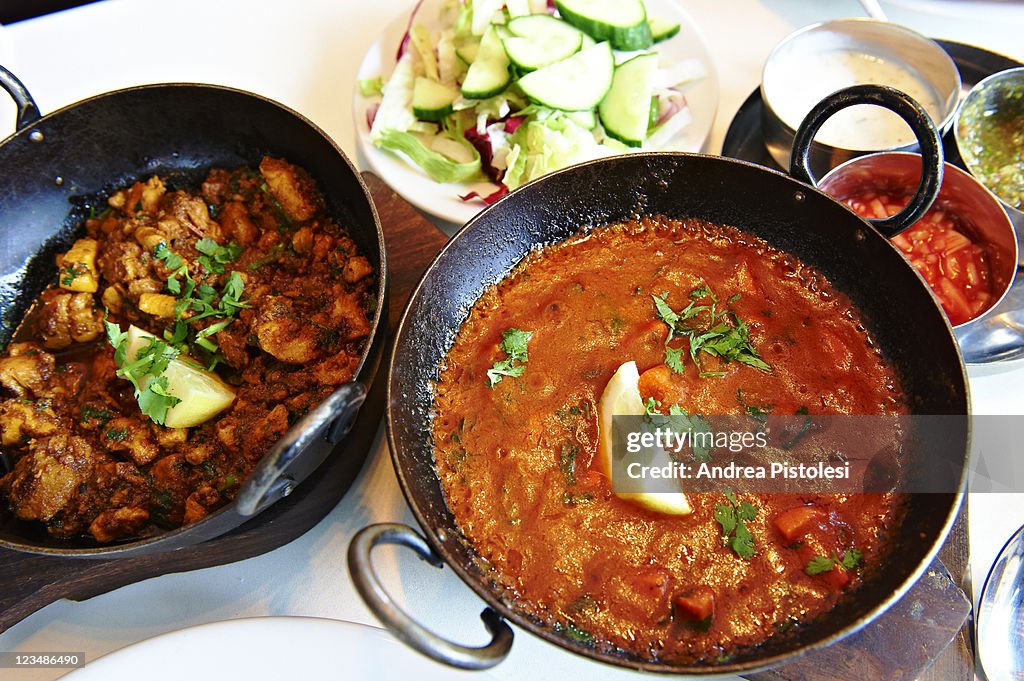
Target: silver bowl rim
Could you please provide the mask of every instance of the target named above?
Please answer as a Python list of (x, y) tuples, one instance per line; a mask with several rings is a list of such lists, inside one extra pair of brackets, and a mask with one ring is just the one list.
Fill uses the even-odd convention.
[[(962, 90), (962, 78), (959, 70), (952, 58), (941, 45), (931, 38), (901, 24), (865, 17), (849, 17), (817, 22), (797, 29), (786, 36), (774, 46), (762, 66), (759, 90), (765, 112), (777, 121), (786, 131), (790, 131), (795, 135), (796, 130), (776, 112), (765, 86), (766, 75), (782, 49), (807, 34), (818, 31), (826, 27), (860, 24), (870, 24), (899, 33), (933, 49), (945, 57), (950, 74), (954, 76), (956, 87), (954, 91), (949, 93), (952, 97), (952, 105), (946, 105), (942, 122), (935, 122), (941, 135), (952, 126), (960, 108), (960, 94)], [(875, 150), (852, 149), (814, 141), (814, 146), (828, 150), (837, 150), (855, 155), (863, 155), (871, 153), (897, 152), (913, 149), (918, 143), (914, 140), (907, 143), (897, 144)]]

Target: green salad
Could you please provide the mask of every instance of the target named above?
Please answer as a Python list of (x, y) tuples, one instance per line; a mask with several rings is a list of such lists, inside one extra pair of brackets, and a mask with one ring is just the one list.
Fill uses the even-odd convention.
[[(438, 183), (493, 182), (497, 189), (486, 197), (471, 193), (462, 199), (492, 201), (530, 180), (569, 165), (632, 150), (662, 148), (692, 120), (684, 96), (684, 86), (705, 76), (704, 66), (696, 59), (666, 65), (661, 63), (656, 45), (679, 34), (680, 25), (649, 16), (642, 0), (555, 0), (551, 9), (547, 0), (447, 0), (440, 4), (440, 17), (421, 17), (425, 4), (417, 5), (398, 51), (397, 64), (386, 81), (379, 77), (359, 82), (363, 96), (380, 99), (369, 111), (371, 141), (379, 148), (402, 154)], [(424, 21), (443, 29), (432, 32)]]

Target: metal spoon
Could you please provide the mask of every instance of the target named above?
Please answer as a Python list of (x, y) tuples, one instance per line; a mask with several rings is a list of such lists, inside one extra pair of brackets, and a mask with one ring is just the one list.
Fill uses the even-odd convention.
[(998, 681), (1024, 678), (1024, 525), (1010, 539), (1001, 551), (987, 578), (981, 596), (977, 621), (977, 649), (982, 668), (990, 681)]
[(888, 21), (888, 18), (884, 11), (877, 0), (859, 0), (859, 3), (865, 11), (868, 16), (877, 20)]

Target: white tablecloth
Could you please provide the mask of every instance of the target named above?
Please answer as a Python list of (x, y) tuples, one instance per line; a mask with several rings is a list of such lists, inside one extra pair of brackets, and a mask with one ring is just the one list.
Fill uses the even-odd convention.
[[(277, 99), (311, 118), (355, 158), (354, 130), (349, 114), (357, 64), (379, 30), (411, 4), (411, 0), (295, 0), (288, 2), (265, 0), (106, 0), (95, 4), (9, 26), (0, 33), (0, 57), (14, 66), (44, 112), (99, 92), (140, 83), (179, 81), (218, 83), (246, 89)], [(0, 651), (84, 651), (90, 659), (160, 633), (217, 620), (260, 615), (309, 615), (376, 624), (352, 588), (344, 563), (345, 550), (355, 530), (379, 520), (413, 523), (397, 485), (385, 443), (380, 436), (358, 481), (340, 505), (307, 535), (269, 554), (226, 566), (151, 579), (81, 603), (56, 602), (0, 635)], [(721, 82), (721, 102), (708, 148), (718, 152), (732, 116), (759, 82), (761, 65), (773, 45), (794, 28), (820, 20), (861, 14), (854, 0), (803, 2), (792, 0), (680, 0), (708, 39)], [(441, 632), (470, 645), (483, 643), (487, 638), (477, 616), (483, 605), (448, 569), (438, 571), (417, 561), (409, 552), (381, 549), (377, 561), (386, 582), (411, 611)], [(1024, 5), (1000, 2), (902, 0), (882, 3), (892, 19), (931, 36), (979, 45), (1024, 61)], [(497, 679), (626, 679), (637, 675), (580, 660), (520, 631), (509, 659), (490, 673)], [(1024, 519), (1024, 496), (975, 495), (971, 498), (973, 573), (977, 590), (1002, 543)], [(1024, 362), (969, 370), (974, 412), (982, 414), (1024, 414)], [(1, 670), (0, 677), (19, 681), (55, 679), (61, 670)], [(14, 129), (10, 119), (0, 120), (0, 137)]]

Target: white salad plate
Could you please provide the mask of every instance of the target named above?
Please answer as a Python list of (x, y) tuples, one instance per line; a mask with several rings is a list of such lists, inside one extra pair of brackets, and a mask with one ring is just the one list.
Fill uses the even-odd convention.
[[(442, 9), (449, 0), (425, 0), (392, 21), (367, 51), (359, 67), (353, 98), (353, 112), (358, 149), (372, 170), (381, 177), (398, 193), (425, 213), (461, 226), (484, 208), (485, 204), (479, 200), (463, 201), (460, 197), (474, 191), (486, 196), (496, 189), (495, 185), (486, 183), (468, 184), (438, 184), (419, 168), (399, 155), (375, 147), (370, 138), (370, 123), (368, 112), (380, 101), (380, 97), (363, 97), (357, 82), (381, 76), (386, 82), (396, 64), (399, 45), (409, 25), (412, 13), (416, 12), (416, 22), (435, 32), (443, 28), (440, 20)], [(696, 152), (702, 151), (714, 122), (719, 96), (718, 80), (706, 42), (689, 16), (672, 0), (644, 0), (648, 15), (679, 23), (681, 27), (679, 34), (654, 46), (660, 57), (661, 69), (688, 60), (698, 60), (706, 72), (702, 78), (687, 85), (685, 91), (686, 100), (692, 121), (667, 142), (656, 148), (645, 146), (641, 151), (673, 151)]]
[(216, 622), (175, 631), (140, 642), (102, 657), (62, 677), (66, 681), (137, 681), (140, 677), (150, 681), (180, 681), (184, 679), (268, 681), (331, 679), (386, 681), (445, 681), (470, 678), (486, 681), (490, 675), (454, 670), (429, 660), (399, 642), (383, 629), (345, 621), (306, 617), (257, 617)]

